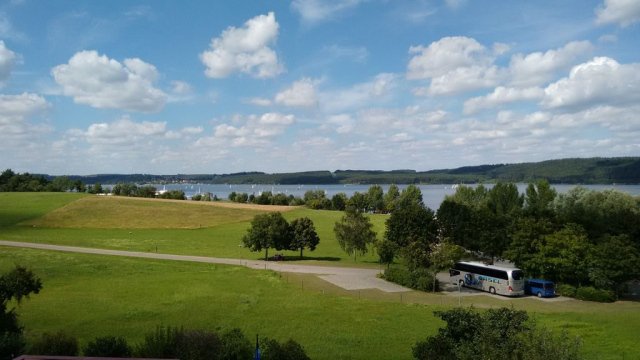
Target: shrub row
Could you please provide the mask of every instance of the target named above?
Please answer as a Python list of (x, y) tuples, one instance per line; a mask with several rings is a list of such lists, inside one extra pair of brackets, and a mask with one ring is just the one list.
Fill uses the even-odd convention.
[(580, 300), (597, 302), (608, 303), (615, 301), (615, 297), (613, 292), (609, 290), (601, 289), (596, 289), (590, 286), (580, 287), (577, 288), (573, 286), (564, 284), (558, 284), (556, 289), (556, 293), (563, 296), (574, 298)]
[[(254, 344), (238, 329), (234, 329), (220, 333), (208, 330), (192, 330), (175, 327), (157, 327), (155, 331), (146, 334), (142, 342), (131, 347), (124, 338), (110, 336), (97, 338), (82, 349), (84, 356), (93, 357), (127, 357), (150, 358), (172, 358), (184, 360), (199, 360), (203, 359), (212, 360), (252, 359), (254, 354)], [(77, 339), (63, 332), (56, 333), (43, 333), (41, 337), (30, 345), (29, 352), (35, 355), (64, 356), (77, 356), (79, 352)], [(302, 346), (292, 339), (282, 344), (274, 340), (265, 338), (261, 342), (262, 359), (305, 360), (309, 359)]]
[(427, 269), (418, 269), (411, 272), (407, 269), (403, 268), (391, 268), (386, 270), (384, 274), (387, 281), (393, 282), (403, 286), (418, 290), (420, 291), (429, 292), (433, 291), (434, 281), (435, 279), (435, 290), (439, 291), (439, 283)]

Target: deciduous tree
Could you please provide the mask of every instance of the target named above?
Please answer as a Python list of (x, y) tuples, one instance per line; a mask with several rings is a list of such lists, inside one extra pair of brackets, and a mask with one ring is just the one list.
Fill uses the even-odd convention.
[(315, 230), (313, 222), (307, 217), (292, 220), (290, 225), (291, 231), (291, 239), (290, 250), (299, 250), (301, 260), (303, 257), (303, 249), (307, 248), (311, 251), (314, 251), (320, 240)]
[(270, 212), (272, 213), (256, 215), (251, 222), (251, 226), (248, 230), (246, 235), (242, 239), (244, 245), (252, 251), (261, 251), (265, 248), (265, 261), (268, 261), (268, 252), (270, 248), (274, 248), (278, 250), (290, 249), (291, 234), (289, 225), (280, 212)]
[(373, 225), (368, 217), (364, 216), (360, 211), (353, 206), (347, 206), (345, 214), (340, 221), (335, 223), (334, 232), (339, 244), (343, 250), (349, 254), (353, 253), (355, 263), (357, 254), (365, 255), (368, 251), (368, 247), (376, 241), (377, 234), (372, 230)]

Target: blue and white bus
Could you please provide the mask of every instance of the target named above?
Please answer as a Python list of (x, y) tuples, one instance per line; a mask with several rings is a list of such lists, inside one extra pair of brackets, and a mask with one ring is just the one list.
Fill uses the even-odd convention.
[(520, 269), (497, 266), (474, 262), (457, 262), (450, 270), (450, 274), (452, 283), (461, 286), (489, 292), (495, 294), (510, 296), (515, 296), (524, 295), (524, 274)]

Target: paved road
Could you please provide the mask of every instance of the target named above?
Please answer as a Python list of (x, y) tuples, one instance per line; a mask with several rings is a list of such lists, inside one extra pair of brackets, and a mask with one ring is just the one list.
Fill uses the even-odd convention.
[(316, 266), (287, 264), (278, 262), (268, 262), (257, 260), (247, 260), (193, 256), (164, 254), (135, 252), (89, 248), (63, 246), (44, 244), (4, 241), (0, 241), (0, 246), (6, 246), (81, 253), (118, 256), (155, 259), (184, 261), (234, 265), (241, 265), (252, 269), (271, 270), (279, 272), (318, 274), (320, 278), (348, 290), (359, 290), (375, 288), (385, 292), (405, 292), (411, 290), (375, 277), (379, 270), (373, 269)]

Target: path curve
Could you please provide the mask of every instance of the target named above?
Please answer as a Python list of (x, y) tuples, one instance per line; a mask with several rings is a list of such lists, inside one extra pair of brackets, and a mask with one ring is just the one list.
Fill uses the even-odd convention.
[(70, 252), (91, 254), (169, 260), (244, 266), (252, 269), (267, 270), (282, 272), (316, 274), (324, 280), (348, 290), (378, 289), (385, 292), (405, 292), (411, 290), (375, 277), (380, 272), (375, 269), (352, 268), (286, 264), (278, 262), (269, 262), (258, 260), (248, 260), (182, 255), (163, 254), (113, 250), (30, 243), (6, 241), (0, 241), (0, 246), (5, 246)]

